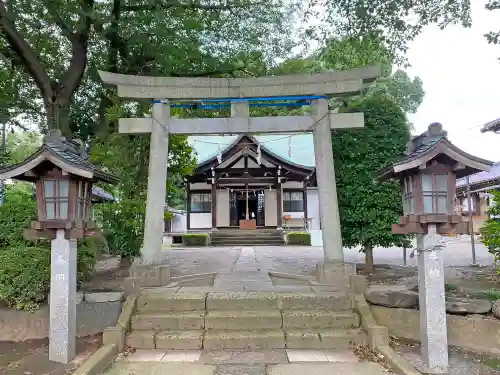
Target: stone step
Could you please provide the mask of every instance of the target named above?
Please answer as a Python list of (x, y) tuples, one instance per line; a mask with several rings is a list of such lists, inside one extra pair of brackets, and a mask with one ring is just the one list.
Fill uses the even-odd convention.
[(348, 293), (338, 292), (319, 294), (305, 292), (301, 293), (244, 292), (212, 292), (207, 295), (206, 306), (207, 310), (270, 310), (274, 309), (281, 310), (327, 310), (342, 311), (352, 309), (352, 298)]
[[(243, 244), (240, 242), (232, 242), (230, 243), (212, 243), (208, 246), (217, 247), (236, 247), (249, 246), (248, 244)], [(252, 244), (251, 246), (254, 247), (263, 247), (276, 246), (276, 247), (285, 245), (283, 244), (285, 243), (260, 243), (256, 244)]]
[(222, 330), (241, 330), (264, 329), (278, 329), (282, 327), (282, 316), (279, 310), (237, 310), (235, 311), (209, 311), (205, 318), (205, 326), (207, 331), (215, 329)]
[(189, 350), (207, 349), (212, 350), (235, 349), (249, 349), (253, 350), (266, 349), (347, 349), (354, 344), (364, 344), (368, 342), (367, 335), (360, 329), (327, 329), (317, 330), (305, 329), (301, 330), (297, 329), (271, 329), (267, 330), (259, 329), (251, 330), (210, 330), (206, 331), (198, 330), (167, 330), (156, 332), (151, 330), (130, 332), (126, 337), (126, 344), (131, 347), (137, 349)]
[(356, 329), (324, 329), (320, 330), (300, 329), (285, 329), (285, 336), (286, 348), (291, 349), (348, 349), (354, 344), (367, 344), (368, 340), (366, 333), (358, 328)]
[(206, 293), (169, 293), (161, 289), (157, 289), (155, 290), (143, 290), (137, 299), (137, 311), (147, 311), (151, 312), (168, 311), (183, 311), (181, 312), (190, 311), (205, 310), (206, 304)]
[(244, 243), (249, 245), (250, 246), (254, 243), (271, 243), (284, 242), (284, 238), (265, 238), (239, 237), (241, 238), (235, 237), (230, 237), (226, 238), (211, 238), (211, 242), (212, 244), (217, 243)]
[(142, 331), (138, 330), (136, 331), (131, 331), (126, 337), (126, 345), (136, 349), (154, 349), (177, 350), (198, 350), (202, 348), (204, 330), (168, 330), (156, 332), (152, 330), (148, 330)]
[[(180, 312), (214, 310), (318, 310), (343, 311), (352, 309), (352, 297), (346, 292), (327, 292), (316, 294), (312, 292), (218, 292), (201, 293), (193, 292), (171, 293), (161, 289), (146, 289), (142, 291), (137, 300), (137, 312), (151, 312), (174, 311)], [(249, 280), (253, 280), (249, 275)]]
[(283, 239), (283, 235), (280, 234), (276, 235), (266, 234), (254, 235), (248, 234), (250, 235), (236, 235), (225, 234), (221, 235), (212, 235), (211, 238), (214, 239), (224, 240), (229, 239), (252, 239), (250, 238), (266, 240), (267, 239)]
[(196, 330), (205, 328), (205, 316), (206, 312), (202, 310), (203, 311), (189, 311), (179, 312), (175, 311), (153, 312), (141, 312), (132, 316), (131, 321), (131, 326), (132, 330), (151, 330), (155, 331), (172, 330)]
[(211, 330), (206, 332), (204, 336), (203, 348), (207, 350), (240, 349), (252, 350), (273, 349), (285, 349), (285, 336), (284, 331), (280, 329), (275, 330), (242, 330), (238, 331), (234, 330)]
[(358, 328), (360, 325), (360, 319), (358, 313), (351, 311), (344, 311), (344, 312), (324, 310), (282, 310), (283, 323), (283, 327), (285, 330), (289, 328), (298, 329), (332, 329), (339, 328), (343, 329)]
[(242, 229), (218, 229), (211, 232), (212, 235), (220, 235), (224, 234), (235, 235), (247, 235), (258, 234), (256, 235), (263, 234), (283, 234), (283, 231), (274, 229), (246, 229), (248, 230)]

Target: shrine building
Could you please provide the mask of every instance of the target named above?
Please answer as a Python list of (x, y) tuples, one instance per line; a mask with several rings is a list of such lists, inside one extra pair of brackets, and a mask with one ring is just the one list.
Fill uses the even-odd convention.
[(261, 144), (252, 135), (240, 135), (237, 139), (213, 156), (201, 162), (190, 176), (186, 176), (187, 203), (186, 224), (187, 230), (205, 230), (225, 228), (255, 229), (260, 228), (290, 228), (320, 230), (318, 194), (314, 166), (300, 165), (285, 158), (270, 150), (265, 143)]

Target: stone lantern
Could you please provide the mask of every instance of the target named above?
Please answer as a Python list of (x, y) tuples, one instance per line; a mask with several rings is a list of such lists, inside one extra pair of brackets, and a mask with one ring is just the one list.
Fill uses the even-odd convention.
[(24, 161), (0, 170), (0, 180), (13, 179), (34, 183), (38, 216), (38, 220), (31, 223), (30, 228), (25, 230), (25, 238), (29, 240), (51, 239), (50, 323), (49, 342), (49, 359), (63, 363), (68, 363), (75, 357), (76, 315), (77, 240), (92, 233), (94, 226), (91, 212), (92, 183), (100, 181), (116, 184), (117, 178), (90, 163), (82, 142), (78, 140), (66, 140), (58, 130), (52, 130), (44, 137), (42, 146)]
[(400, 180), (402, 193), (403, 213), (398, 222), (391, 227), (394, 234), (416, 234), (417, 241), (419, 289), (419, 301), (420, 305), (422, 345), (424, 365), (430, 373), (441, 374), (448, 372), (448, 355), (443, 263), (441, 250), (445, 245), (441, 235), (451, 233), (469, 233), (469, 222), (462, 221), (462, 216), (455, 212), (455, 197), (456, 179), (481, 171), (488, 170), (493, 163), (470, 155), (459, 149), (447, 139), (447, 134), (439, 123), (432, 123), (426, 132), (413, 138), (408, 146), (406, 156), (379, 172), (378, 180), (382, 181), (390, 179)]
[(52, 130), (44, 137), (42, 147), (23, 162), (0, 170), (0, 178), (5, 179), (10, 178), (34, 183), (37, 206), (38, 220), (31, 223), (31, 227), (25, 231), (25, 237), (30, 240), (41, 239), (55, 239), (57, 230), (64, 230), (66, 239), (78, 239), (94, 228), (91, 212), (92, 190), (93, 183), (100, 181), (111, 183), (116, 183), (118, 179), (110, 174), (101, 170), (90, 163), (82, 142), (78, 140), (67, 141), (58, 130)]

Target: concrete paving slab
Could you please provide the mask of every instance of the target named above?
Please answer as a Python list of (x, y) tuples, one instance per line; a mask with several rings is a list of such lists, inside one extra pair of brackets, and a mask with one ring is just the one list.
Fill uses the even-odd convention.
[(136, 351), (120, 359), (120, 361), (127, 362), (160, 362), (162, 358), (166, 355), (164, 350), (151, 349), (137, 349)]
[(272, 365), (267, 368), (267, 375), (335, 375), (387, 375), (387, 372), (379, 365), (374, 363), (364, 362), (362, 363), (307, 363), (285, 364)]
[(115, 363), (102, 375), (166, 375), (164, 374), (173, 375), (214, 375), (217, 369), (216, 365), (203, 364), (199, 363), (148, 363)]
[(290, 363), (299, 362), (328, 362), (327, 356), (323, 350), (313, 350), (291, 349), (287, 349), (286, 351)]
[(218, 365), (215, 375), (266, 375), (266, 370), (264, 365)]
[(325, 353), (328, 361), (331, 362), (343, 362), (356, 363), (360, 361), (358, 357), (357, 358), (351, 350), (326, 350)]
[(164, 355), (161, 360), (161, 362), (198, 362), (201, 356), (201, 351), (197, 350), (185, 351), (177, 351), (171, 350), (173, 351), (167, 351)]
[(203, 351), (200, 360), (200, 362), (206, 363), (221, 364), (284, 364), (288, 363), (288, 359), (285, 350), (281, 349), (275, 349), (250, 351), (234, 349), (235, 350), (207, 351)]

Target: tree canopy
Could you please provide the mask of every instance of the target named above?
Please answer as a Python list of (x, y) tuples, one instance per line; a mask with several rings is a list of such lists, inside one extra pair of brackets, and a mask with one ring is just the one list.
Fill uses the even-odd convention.
[(392, 181), (381, 183), (375, 182), (376, 174), (380, 169), (403, 155), (410, 137), (410, 133), (402, 108), (388, 95), (381, 94), (365, 98), (350, 105), (349, 111), (364, 112), (365, 124), (364, 128), (334, 131), (332, 137), (341, 221), (343, 244), (348, 247), (361, 246), (366, 253), (368, 270), (373, 264), (372, 250), (376, 246), (386, 247), (393, 246), (409, 246), (405, 236), (391, 234), (392, 224), (397, 222), (402, 213), (401, 193), (399, 183)]

